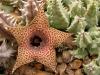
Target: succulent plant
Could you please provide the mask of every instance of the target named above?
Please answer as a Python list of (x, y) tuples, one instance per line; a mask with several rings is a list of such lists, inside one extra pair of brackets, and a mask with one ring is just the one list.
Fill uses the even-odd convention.
[[(22, 1), (23, 5), (22, 7), (20, 7), (20, 11), (21, 11), (21, 16), (23, 20), (25, 20), (27, 26), (33, 19), (36, 14), (36, 13), (38, 11), (39, 6), (41, 5), (42, 2), (43, 2), (43, 0), (39, 1), (37, 0), (32, 1), (32, 0)], [(35, 3), (34, 2), (35, 2)], [(35, 5), (34, 5), (35, 4)]]
[(13, 2), (13, 0), (0, 0), (0, 4), (1, 3), (4, 5), (11, 5), (11, 2)]
[[(50, 21), (51, 26), (52, 26), (59, 29), (67, 29), (68, 33), (69, 32), (75, 33), (76, 37), (75, 42), (77, 46), (77, 49), (76, 50), (72, 52), (75, 56), (75, 57), (82, 58), (83, 58), (88, 55), (98, 54), (99, 48), (100, 38), (99, 40), (100, 36), (100, 31), (97, 30), (98, 23), (98, 19), (99, 7), (98, 0), (91, 0), (93, 1), (87, 0), (59, 0), (60, 1), (56, 0), (48, 0), (47, 7), (47, 14)], [(63, 18), (63, 22), (62, 20)]]
[(64, 29), (68, 27), (69, 23), (69, 17), (68, 19), (69, 16), (67, 12), (67, 9), (66, 11), (62, 3), (60, 2), (63, 0), (47, 0), (47, 15), (49, 19), (51, 26), (59, 29)]
[[(21, 12), (16, 15), (13, 11), (14, 15), (12, 13), (7, 13), (7, 11), (4, 11), (5, 10), (7, 9), (7, 6), (4, 5), (5, 6), (5, 9), (3, 9), (4, 7), (1, 7), (3, 9), (3, 11), (2, 10), (0, 10), (0, 15), (2, 20), (4, 20), (4, 18), (7, 18), (8, 19), (8, 21), (7, 20), (5, 20), (7, 25), (10, 25), (10, 26), (15, 26), (15, 25), (28, 25), (30, 21), (31, 22), (32, 21), (35, 15), (35, 16), (37, 11), (38, 11), (38, 7), (39, 7), (41, 2), (44, 2), (43, 0), (42, 1), (35, 0), (36, 4), (34, 5), (34, 1), (31, 0), (28, 0), (26, 1), (26, 0), (15, 0), (15, 1), (12, 1), (10, 3), (12, 6), (11, 7), (13, 7), (14, 10), (14, 7), (17, 7), (17, 10)], [(9, 10), (8, 12), (10, 12)], [(9, 21), (11, 22), (9, 23)], [(20, 3), (18, 4), (18, 3)], [(22, 5), (20, 6), (20, 5)], [(11, 21), (10, 20), (11, 20)]]
[[(73, 19), (74, 21), (78, 19), (74, 17), (78, 16), (80, 18), (85, 18), (85, 22), (86, 22), (85, 26), (87, 26), (87, 28), (90, 27), (97, 25), (98, 21), (97, 16), (98, 18), (98, 1), (94, 0), (90, 1), (91, 0), (84, 0), (86, 1), (82, 0), (77, 0), (79, 1), (75, 0), (48, 0), (47, 3), (47, 14), (50, 21), (51, 26), (52, 26), (59, 29), (67, 29), (68, 27), (69, 32), (71, 27), (71, 29), (73, 28), (75, 30), (73, 26)], [(80, 25), (76, 26), (77, 27)], [(84, 26), (84, 24), (82, 25)]]
[[(97, 55), (97, 58), (88, 64), (87, 63), (84, 67), (83, 65), (84, 71), (87, 75), (100, 75), (100, 71), (99, 73), (100, 67), (100, 0), (48, 0), (47, 3), (47, 13), (46, 13), (49, 19), (50, 25), (51, 23), (51, 26), (59, 29), (63, 29), (67, 31), (67, 32), (71, 32), (75, 34), (76, 38), (75, 36), (75, 41), (74, 41), (76, 44), (77, 48), (75, 50), (71, 51), (72, 55), (77, 58), (82, 59), (83, 59), (88, 56), (89, 57), (93, 55)], [(92, 72), (88, 72), (90, 71), (86, 68), (89, 68), (89, 64), (90, 65), (95, 67), (93, 71)], [(99, 65), (95, 64), (98, 63)]]
[(98, 29), (92, 28), (87, 32), (83, 32), (79, 33), (78, 34), (75, 40), (75, 41), (78, 47), (77, 50), (76, 50), (72, 52), (75, 56), (75, 57), (82, 58), (83, 58), (88, 55), (93, 55), (96, 54), (97, 56), (100, 50), (100, 31), (96, 30)]
[(13, 7), (8, 5), (3, 5), (1, 2), (0, 4), (0, 10), (3, 10), (8, 13), (12, 12), (14, 9)]
[(79, 32), (83, 32), (85, 30), (87, 23), (86, 25), (85, 17), (82, 17), (82, 18), (78, 16), (75, 16), (71, 24), (67, 29), (67, 31), (72, 32), (77, 34)]
[(84, 71), (86, 74), (87, 75), (100, 75), (100, 66), (97, 65), (95, 60), (93, 60), (93, 61), (86, 65), (84, 65)]
[[(73, 6), (74, 8), (73, 8), (73, 11), (72, 11), (73, 13), (70, 13), (70, 15), (72, 15), (71, 17), (76, 17), (76, 14), (79, 18), (84, 18), (84, 20), (82, 21), (81, 20), (78, 21), (80, 24), (77, 24), (78, 26), (76, 26), (76, 28), (73, 27), (73, 22), (75, 19), (77, 20), (77, 18), (74, 18), (71, 23), (70, 26), (68, 27), (68, 30), (70, 32), (76, 33), (74, 31), (70, 31), (70, 29), (73, 30), (77, 29), (77, 31), (81, 29), (81, 30), (83, 29), (83, 30), (89, 30), (91, 27), (94, 27), (98, 25), (98, 18), (97, 17), (98, 17), (99, 10), (98, 10), (99, 7), (98, 7), (97, 1), (92, 1), (88, 3), (86, 7), (84, 6), (85, 5), (84, 2), (79, 1), (81, 2), (79, 8), (78, 7)], [(76, 12), (79, 12), (79, 13), (73, 12), (76, 11), (75, 8), (77, 8), (77, 10), (79, 9), (82, 9)], [(79, 27), (80, 25), (83, 26), (84, 28), (82, 28), (80, 27), (80, 29), (77, 29), (77, 27)], [(84, 12), (84, 13), (81, 13), (81, 12)], [(79, 22), (82, 22), (82, 23)], [(73, 3), (75, 3), (73, 2)], [(82, 5), (84, 5), (82, 6)], [(74, 15), (73, 14), (74, 13)], [(83, 24), (82, 23), (83, 23)], [(81, 24), (82, 24), (82, 25)]]

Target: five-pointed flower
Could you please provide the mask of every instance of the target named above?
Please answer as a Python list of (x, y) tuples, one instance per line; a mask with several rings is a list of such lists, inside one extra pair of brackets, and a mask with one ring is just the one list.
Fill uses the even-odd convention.
[(25, 64), (32, 62), (33, 60), (39, 62), (43, 64), (51, 69), (56, 72), (56, 65), (57, 65), (56, 61), (56, 57), (55, 46), (56, 48), (59, 44), (64, 43), (70, 46), (74, 43), (72, 43), (72, 38), (70, 33), (63, 32), (53, 28), (49, 26), (49, 23), (47, 18), (44, 12), (44, 11), (43, 7), (40, 7), (39, 10), (36, 15), (32, 22), (27, 26), (22, 26), (22, 27), (18, 25), (18, 27), (13, 27), (7, 26), (7, 31), (9, 31), (16, 39), (18, 43), (18, 53), (17, 57), (16, 62), (15, 64), (12, 72), (14, 72), (16, 69)]

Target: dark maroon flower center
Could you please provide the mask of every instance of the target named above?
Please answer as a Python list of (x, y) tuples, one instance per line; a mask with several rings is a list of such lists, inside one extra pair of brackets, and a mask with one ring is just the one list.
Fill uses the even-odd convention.
[(37, 47), (40, 46), (40, 45), (42, 41), (41, 37), (37, 36), (35, 36), (30, 39), (31, 42), (30, 43), (33, 47)]

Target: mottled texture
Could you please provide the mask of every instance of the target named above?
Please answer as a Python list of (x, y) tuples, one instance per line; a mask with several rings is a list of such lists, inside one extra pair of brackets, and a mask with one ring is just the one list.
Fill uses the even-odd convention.
[[(45, 3), (44, 0), (25, 0), (27, 1), (22, 1), (23, 5), (23, 7), (20, 7), (20, 9), (22, 16), (23, 20), (27, 21), (26, 22), (26, 25), (28, 25), (33, 19), (35, 15), (38, 10), (38, 8), (40, 5)], [(17, 3), (18, 3), (18, 2), (17, 1)]]
[[(32, 22), (31, 21), (30, 25), (22, 27), (11, 27), (7, 26), (7, 30), (13, 34), (16, 39), (18, 43), (19, 47), (18, 48), (18, 52), (17, 59), (12, 72), (13, 72), (18, 68), (23, 65), (33, 61), (34, 60), (43, 64), (51, 69), (55, 72), (56, 72), (56, 65), (57, 65), (56, 61), (56, 57), (55, 46), (56, 48), (59, 44), (64, 43), (70, 46), (71, 47), (73, 45), (72, 40), (71, 34), (69, 33), (62, 32), (56, 29), (49, 27), (48, 21), (46, 16), (45, 15), (43, 7), (40, 7), (39, 10), (36, 15)], [(42, 39), (42, 42), (39, 43), (41, 44), (37, 47), (33, 45), (35, 44), (31, 44), (32, 40), (29, 40), (34, 37), (37, 36)]]
[(15, 53), (15, 50), (14, 50), (10, 47), (8, 45), (6, 41), (7, 41), (3, 36), (2, 38), (0, 34), (0, 67), (2, 63), (4, 66), (5, 64), (12, 55), (13, 57), (13, 53)]

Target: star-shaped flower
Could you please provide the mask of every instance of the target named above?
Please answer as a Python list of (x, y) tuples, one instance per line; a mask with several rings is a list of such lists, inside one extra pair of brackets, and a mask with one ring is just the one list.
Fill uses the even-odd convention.
[(44, 11), (43, 7), (40, 6), (39, 10), (36, 15), (32, 22), (27, 26), (25, 26), (19, 27), (21, 26), (15, 27), (11, 27), (7, 26), (7, 31), (11, 32), (12, 34), (16, 39), (18, 43), (18, 52), (17, 59), (12, 72), (13, 72), (18, 68), (23, 65), (31, 62), (35, 60), (36, 61), (41, 63), (53, 70), (55, 73), (56, 71), (56, 65), (57, 65), (56, 61), (56, 57), (55, 46), (56, 48), (59, 44), (64, 43), (70, 46), (72, 46), (73, 45), (72, 40), (71, 34), (69, 33), (63, 32), (58, 30), (51, 27), (49, 27), (49, 23), (47, 18), (44, 12)]

